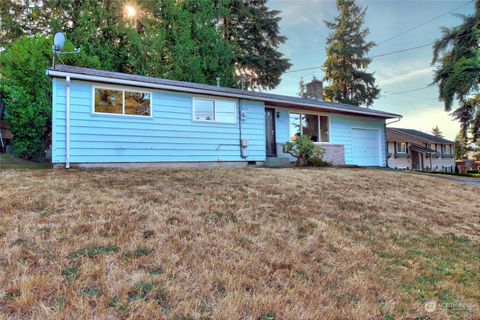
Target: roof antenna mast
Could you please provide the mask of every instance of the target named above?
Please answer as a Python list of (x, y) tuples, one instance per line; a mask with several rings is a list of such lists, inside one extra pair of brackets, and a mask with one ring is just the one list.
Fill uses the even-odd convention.
[(81, 49), (77, 48), (71, 52), (63, 52), (63, 50), (65, 42), (65, 37), (62, 32), (57, 32), (54, 36), (54, 43), (52, 47), (53, 54), (53, 58), (52, 67), (55, 68), (55, 63), (56, 57), (59, 57), (63, 54), (79, 54)]

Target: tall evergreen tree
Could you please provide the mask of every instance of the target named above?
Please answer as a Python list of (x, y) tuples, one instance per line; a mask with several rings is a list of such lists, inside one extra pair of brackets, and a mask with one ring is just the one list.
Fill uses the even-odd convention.
[(225, 39), (231, 44), (234, 54), (234, 64), (236, 75), (243, 75), (246, 87), (250, 88), (271, 89), (277, 86), (281, 80), (281, 76), (291, 65), (289, 62), (278, 49), (279, 45), (285, 42), (286, 38), (280, 34), (279, 27), (280, 16), (278, 10), (270, 10), (266, 4), (267, 0), (218, 0), (219, 6), (225, 6), (224, 14), (220, 27), (220, 32), (222, 32)]
[(301, 77), (299, 81), (299, 87), (298, 96), (304, 98), (305, 98), (306, 92), (305, 85), (303, 77)]
[(438, 126), (438, 125), (434, 127), (431, 132), (432, 134), (433, 135), (440, 138), (443, 138), (443, 134), (440, 130)]
[(442, 28), (442, 37), (435, 42), (433, 46), (433, 57), (432, 64), (437, 66), (432, 83), (438, 85), (439, 91), (439, 100), (444, 102), (444, 107), (446, 111), (450, 111), (456, 99), (459, 106), (452, 114), (454, 118), (460, 121), (464, 136), (467, 136), (469, 130), (471, 131), (473, 140), (480, 138), (480, 97), (478, 93), (480, 90), (480, 52), (479, 48), (480, 40), (480, 1), (476, 1), (475, 6), (475, 13), (469, 16), (463, 15), (457, 15), (463, 19), (463, 23), (456, 27), (450, 28)]
[(100, 58), (102, 69), (124, 72), (133, 72), (142, 74), (196, 82), (215, 83), (215, 77), (221, 77), (222, 86), (240, 86), (240, 75), (243, 74), (247, 88), (273, 88), (279, 84), (281, 74), (291, 65), (277, 48), (286, 40), (279, 32), (279, 11), (269, 9), (266, 4), (267, 0), (218, 0), (214, 1), (202, 0), (166, 1), (136, 0), (138, 16), (135, 24), (129, 24), (124, 15), (124, 1), (112, 0), (86, 0), (82, 1), (56, 0), (28, 1), (4, 0), (0, 3), (0, 48), (6, 48), (17, 38), (24, 35), (32, 37), (38, 34), (52, 34), (57, 31), (63, 31), (70, 40), (89, 54)]
[(460, 131), (457, 135), (455, 139), (454, 151), (455, 153), (455, 159), (466, 159), (468, 154), (469, 149), (468, 146), (468, 139), (464, 136), (462, 131)]
[(324, 64), (325, 72), (324, 80), (330, 83), (325, 88), (325, 95), (328, 100), (345, 103), (370, 106), (380, 93), (380, 89), (375, 84), (374, 74), (367, 72), (371, 59), (366, 56), (370, 49), (375, 46), (374, 42), (365, 40), (369, 33), (369, 29), (363, 27), (366, 12), (366, 8), (363, 8), (356, 4), (354, 0), (337, 0), (337, 7), (339, 11), (339, 15), (335, 17), (333, 22), (325, 21), (326, 26), (333, 31), (327, 39), (327, 58)]

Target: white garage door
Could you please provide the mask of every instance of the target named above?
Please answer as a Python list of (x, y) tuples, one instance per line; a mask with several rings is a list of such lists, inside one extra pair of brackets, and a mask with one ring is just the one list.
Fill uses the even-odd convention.
[(379, 132), (378, 130), (362, 129), (352, 129), (352, 140), (353, 164), (361, 166), (380, 166), (380, 153)]

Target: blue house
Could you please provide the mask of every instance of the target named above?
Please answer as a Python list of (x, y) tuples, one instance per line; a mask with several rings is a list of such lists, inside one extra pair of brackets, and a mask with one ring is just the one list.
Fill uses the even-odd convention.
[(326, 150), (325, 158), (337, 165), (386, 166), (387, 154), (385, 129), (386, 119), (402, 117), (395, 114), (350, 105), (258, 92), (111, 72), (61, 65), (47, 70), (47, 74), (53, 78), (52, 143), (52, 160), (56, 167), (117, 167), (158, 166), (263, 165), (267, 159), (289, 156), (282, 152), (281, 145), (301, 135), (308, 135)]

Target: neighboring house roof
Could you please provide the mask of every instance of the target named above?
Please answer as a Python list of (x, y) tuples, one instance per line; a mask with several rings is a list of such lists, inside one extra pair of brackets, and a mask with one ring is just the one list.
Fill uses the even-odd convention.
[(306, 109), (320, 111), (326, 111), (360, 115), (372, 117), (389, 118), (401, 118), (401, 115), (381, 111), (357, 106), (340, 103), (334, 103), (304, 98), (281, 95), (229, 88), (196, 83), (179, 81), (135, 75), (106, 71), (63, 65), (58, 65), (47, 70), (47, 75), (54, 77), (63, 77), (75, 75), (71, 79), (80, 79), (88, 81), (115, 83), (136, 86), (150, 87), (159, 89), (221, 96), (261, 101), (268, 103), (275, 104), (275, 106)]
[(446, 139), (442, 138), (413, 129), (397, 128), (386, 128), (387, 137), (387, 141), (391, 141), (414, 142), (433, 143), (440, 144), (454, 144), (454, 142)]

